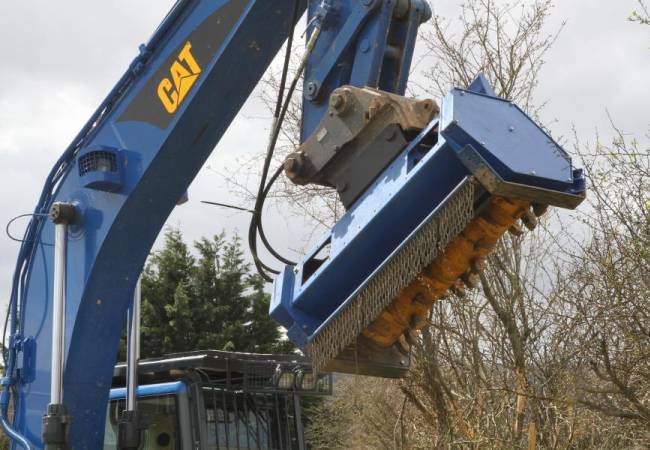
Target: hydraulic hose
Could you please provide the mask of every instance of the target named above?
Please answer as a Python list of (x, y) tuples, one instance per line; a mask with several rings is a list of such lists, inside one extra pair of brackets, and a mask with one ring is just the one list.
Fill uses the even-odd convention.
[[(31, 446), (26, 438), (15, 430), (10, 423), (8, 415), (8, 410), (10, 399), (10, 391), (12, 382), (10, 375), (6, 375), (2, 380), (3, 389), (0, 395), (0, 424), (3, 430), (12, 441), (16, 442), (26, 450), (32, 450)], [(15, 351), (10, 351), (9, 353), (6, 373), (10, 374), (13, 373), (15, 358)]]
[[(26, 450), (33, 450), (26, 438), (14, 430), (9, 423), (6, 412), (8, 405), (2, 404), (2, 408), (5, 410), (2, 414), (1, 421), (2, 429), (12, 441), (16, 442), (20, 445)], [(3, 390), (2, 395), (3, 399), (0, 399), (0, 403), (5, 402), (4, 397), (6, 397), (7, 404), (9, 400), (9, 395), (6, 390)]]
[(257, 254), (256, 238), (261, 226), (261, 216), (266, 195), (264, 195), (269, 168), (283, 121), (291, 101), (291, 96), (297, 85), (307, 64), (309, 57), (315, 46), (321, 31), (319, 24), (317, 23), (308, 41), (306, 51), (302, 58), (293, 80), (290, 86), (282, 108), (278, 117), (274, 120), (269, 141), (261, 178), (259, 190), (254, 209), (255, 214), (252, 217), (249, 229), (249, 244), (255, 265), (260, 275), (269, 282), (273, 280), (266, 272), (267, 271), (273, 274), (279, 273), (262, 263)]

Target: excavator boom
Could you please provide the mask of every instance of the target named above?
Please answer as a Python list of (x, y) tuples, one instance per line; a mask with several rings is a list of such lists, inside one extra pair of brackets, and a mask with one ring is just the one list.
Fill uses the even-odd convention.
[[(106, 408), (119, 341), (136, 284), (149, 251), (169, 215), (285, 41), (292, 24), (294, 0), (181, 0), (177, 3), (148, 43), (140, 51), (128, 70), (57, 163), (46, 183), (20, 252), (13, 295), (9, 353), (4, 399), (12, 391), (15, 404), (13, 423), (4, 423), (36, 449), (44, 446), (41, 434), (44, 414), (51, 399), (51, 348), (52, 340), (55, 224), (46, 217), (54, 203), (73, 205), (77, 215), (66, 227), (65, 310), (63, 401), (70, 419), (66, 439), (74, 449), (96, 449), (102, 447)], [(306, 1), (298, 2), (299, 14), (306, 9)]]

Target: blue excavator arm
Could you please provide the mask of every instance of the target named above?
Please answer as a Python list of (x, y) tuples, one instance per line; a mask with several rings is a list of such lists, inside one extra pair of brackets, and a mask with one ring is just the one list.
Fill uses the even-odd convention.
[[(63, 401), (72, 420), (68, 437), (71, 447), (78, 449), (102, 448), (105, 413), (118, 344), (138, 276), (161, 227), (287, 38), (294, 9), (294, 0), (181, 0), (175, 5), (148, 44), (141, 46), (138, 57), (58, 162), (48, 178), (20, 253), (12, 301), (9, 355), (3, 407), (6, 413), (9, 392), (13, 393), (15, 408), (11, 429), (35, 448), (42, 448), (41, 426), (50, 399), (53, 277), (55, 226), (46, 216), (56, 201), (73, 205), (77, 216), (69, 228), (67, 242), (65, 326), (65, 371), (63, 381)], [(306, 9), (306, 0), (298, 1), (298, 14)]]
[[(382, 376), (402, 376), (408, 365), (408, 348), (434, 300), (472, 285), (472, 279), (502, 233), (519, 229), (518, 220), (531, 228), (547, 205), (575, 208), (584, 197), (584, 180), (563, 149), (511, 102), (497, 97), (482, 76), (470, 88), (453, 90), (441, 103), (403, 98), (419, 25), (431, 16), (425, 0), (179, 0), (118, 83), (51, 170), (21, 245), (10, 300), (7, 360), (0, 404), (2, 425), (17, 447), (101, 449), (112, 373), (120, 337), (139, 274), (161, 227), (295, 26), (295, 19), (307, 11), (308, 43), (304, 72), (301, 146), (284, 161), (284, 173), (296, 184), (316, 184), (336, 189), (347, 212), (311, 253), (281, 270), (274, 284), (271, 315), (288, 330), (288, 336), (313, 358), (315, 368)], [(62, 390), (58, 388), (56, 360), (61, 349)], [(266, 240), (258, 222), (249, 241)], [(262, 272), (270, 272), (255, 254), (255, 263)], [(7, 412), (13, 401), (13, 420)]]

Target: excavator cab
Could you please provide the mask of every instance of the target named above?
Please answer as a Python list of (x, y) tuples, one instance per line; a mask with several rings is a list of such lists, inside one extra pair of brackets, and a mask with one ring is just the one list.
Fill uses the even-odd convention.
[[(211, 351), (198, 351), (139, 361), (139, 381), (137, 406), (142, 428), (141, 450), (172, 450), (199, 449), (203, 450), (244, 449), (303, 450), (305, 446), (302, 413), (302, 405), (307, 397), (330, 395), (332, 390), (332, 374), (314, 375), (307, 360), (297, 355), (269, 355)], [(117, 448), (119, 420), (126, 405), (125, 364), (116, 365), (107, 411), (104, 444), (104, 450)]]
[[(190, 448), (192, 435), (189, 414), (190, 403), (188, 395), (188, 385), (181, 381), (176, 381), (142, 386), (138, 391), (138, 407), (140, 411), (143, 423), (142, 450), (160, 450)], [(118, 443), (118, 426), (120, 418), (126, 406), (126, 389), (122, 388), (112, 389), (107, 410), (104, 444), (104, 449), (116, 450)]]

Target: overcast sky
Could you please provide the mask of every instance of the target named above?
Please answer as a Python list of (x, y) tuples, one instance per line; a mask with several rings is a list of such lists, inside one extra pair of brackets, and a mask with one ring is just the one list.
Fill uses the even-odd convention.
[[(32, 211), (44, 179), (51, 166), (114, 84), (137, 52), (138, 45), (147, 39), (174, 2), (166, 0), (68, 0), (57, 2), (41, 0), (25, 0), (18, 2), (3, 2), (0, 12), (0, 222), (4, 226), (11, 217)], [(567, 23), (555, 46), (547, 56), (538, 93), (538, 100), (549, 102), (542, 116), (557, 135), (566, 135), (574, 124), (583, 139), (594, 141), (597, 129), (602, 139), (611, 137), (607, 110), (623, 130), (642, 139), (650, 124), (650, 28), (629, 23), (626, 19), (635, 7), (636, 0), (558, 0), (548, 30), (556, 29), (563, 21)], [(253, 152), (263, 151), (270, 124), (269, 116), (255, 92), (190, 188), (190, 203), (176, 209), (168, 222), (180, 227), (189, 240), (225, 230), (245, 235), (248, 216), (201, 205), (199, 200), (239, 201), (231, 199), (225, 181), (211, 168), (233, 167), (237, 160)], [(0, 305), (5, 306), (18, 245), (2, 235), (0, 239)], [(300, 226), (270, 210), (267, 233), (281, 247), (300, 230)], [(436, 0), (436, 13), (455, 18), (462, 0)], [(25, 222), (17, 222), (13, 228), (14, 235), (21, 235)]]

